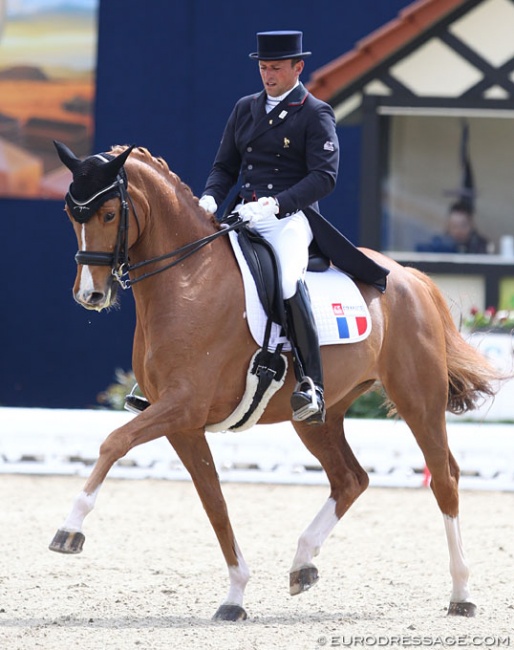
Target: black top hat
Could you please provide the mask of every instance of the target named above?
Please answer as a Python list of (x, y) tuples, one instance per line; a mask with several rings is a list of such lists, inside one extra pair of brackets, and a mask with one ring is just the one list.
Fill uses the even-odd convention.
[(254, 59), (271, 61), (284, 59), (301, 58), (311, 55), (311, 52), (302, 52), (302, 39), (303, 33), (300, 31), (271, 31), (257, 33), (257, 45), (258, 51), (250, 54), (250, 58)]

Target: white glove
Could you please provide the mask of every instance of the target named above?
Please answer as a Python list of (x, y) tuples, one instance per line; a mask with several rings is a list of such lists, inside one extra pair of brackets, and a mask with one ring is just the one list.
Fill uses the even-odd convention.
[(218, 207), (215, 200), (212, 196), (208, 195), (203, 195), (199, 200), (199, 204), (202, 208), (208, 212), (215, 214)]
[(255, 224), (258, 221), (263, 218), (268, 218), (276, 216), (279, 211), (279, 205), (275, 198), (271, 197), (263, 197), (258, 200), (259, 201), (246, 203), (238, 209), (239, 216), (243, 219), (244, 222), (249, 222), (249, 225)]

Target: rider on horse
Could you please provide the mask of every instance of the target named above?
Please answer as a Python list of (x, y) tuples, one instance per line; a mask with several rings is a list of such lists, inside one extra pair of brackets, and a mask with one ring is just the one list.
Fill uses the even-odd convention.
[(213, 214), (237, 183), (237, 195), (227, 211), (236, 211), (249, 225), (270, 243), (279, 261), (283, 297), (285, 301), (289, 336), (293, 338), (297, 355), (295, 369), (298, 382), (291, 398), (294, 420), (317, 424), (324, 422), (325, 414), (323, 372), (317, 331), (306, 286), (304, 280), (308, 262), (308, 250), (313, 238), (321, 251), (338, 266), (344, 269), (350, 264), (350, 274), (384, 290), (387, 271), (359, 253), (318, 211), (318, 201), (334, 189), (338, 173), (339, 147), (333, 110), (329, 105), (313, 97), (298, 79), (304, 67), (304, 58), (312, 53), (302, 51), (302, 31), (276, 31), (257, 33), (257, 51), (248, 56), (258, 61), (264, 91), (241, 98), (236, 104), (227, 122), (222, 140), (199, 204)]

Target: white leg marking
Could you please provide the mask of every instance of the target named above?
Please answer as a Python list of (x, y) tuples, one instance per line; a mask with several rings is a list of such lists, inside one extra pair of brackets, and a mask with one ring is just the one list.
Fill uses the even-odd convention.
[(470, 593), (468, 587), (469, 570), (463, 550), (459, 521), (458, 517), (454, 518), (443, 514), (450, 559), (450, 573), (452, 578), (453, 586), (451, 598), (451, 602), (470, 602)]
[(90, 513), (94, 507), (100, 486), (92, 493), (88, 494), (81, 492), (75, 499), (72, 509), (70, 513), (62, 525), (61, 529), (70, 532), (81, 532), (84, 519)]
[(291, 568), (291, 572), (298, 570), (303, 567), (312, 563), (312, 559), (319, 554), (322, 545), (339, 520), (335, 512), (336, 506), (335, 499), (329, 498), (320, 511), (299, 538), (297, 551)]
[(229, 605), (237, 605), (242, 607), (243, 603), (244, 591), (250, 577), (250, 573), (245, 561), (239, 548), (236, 542), (235, 548), (238, 561), (238, 566), (228, 566), (230, 585), (228, 594), (224, 604)]

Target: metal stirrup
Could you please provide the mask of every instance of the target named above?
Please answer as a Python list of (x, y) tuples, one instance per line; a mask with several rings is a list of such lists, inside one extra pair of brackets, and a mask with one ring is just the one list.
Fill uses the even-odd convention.
[(317, 399), (316, 386), (311, 378), (307, 376), (304, 376), (301, 381), (296, 384), (294, 392), (305, 392), (300, 390), (303, 383), (308, 383), (311, 390), (311, 402), (293, 412), (293, 418), (296, 421), (302, 421), (316, 413), (320, 412), (320, 410)]

